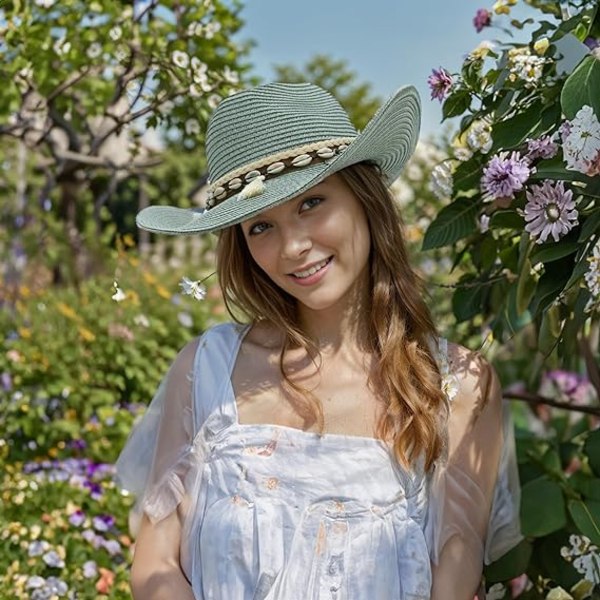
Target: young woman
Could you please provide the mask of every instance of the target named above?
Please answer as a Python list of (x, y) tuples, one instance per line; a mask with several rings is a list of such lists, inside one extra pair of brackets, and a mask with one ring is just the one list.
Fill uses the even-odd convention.
[(137, 494), (141, 518), (132, 572), (132, 587), (135, 599), (187, 598), (223, 600), (380, 600), (473, 599), (479, 588), (483, 565), (518, 543), (518, 487), (509, 419), (493, 369), (480, 355), (439, 338), (406, 255), (399, 218), (387, 187), (398, 175), (417, 143), (420, 109), (415, 88), (402, 88), (382, 107), (362, 133), (356, 132), (343, 109), (329, 94), (312, 85), (271, 84), (238, 93), (220, 103), (209, 123), (206, 146), (211, 183), (206, 211), (151, 206), (137, 216), (140, 228), (176, 235), (219, 231), (217, 272), (227, 307), (246, 324), (229, 323), (213, 328), (182, 350), (118, 461), (121, 485)]

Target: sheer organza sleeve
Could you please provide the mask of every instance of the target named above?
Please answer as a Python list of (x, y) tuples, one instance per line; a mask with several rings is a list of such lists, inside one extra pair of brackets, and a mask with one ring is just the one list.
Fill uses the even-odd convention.
[(520, 541), (519, 518), (519, 486), (512, 424), (508, 405), (502, 400), (501, 389), (494, 370), (482, 357), (455, 346), (451, 351), (449, 371), (455, 379), (457, 394), (451, 402), (448, 420), (448, 444), (447, 455), (436, 467), (431, 477), (429, 503), (426, 531), (430, 548), (433, 573), (432, 600), (452, 598), (458, 600), (472, 600), (478, 589), (484, 563), (492, 562)]
[(190, 467), (194, 431), (193, 386), (194, 359), (198, 345), (198, 339), (189, 344), (179, 353), (141, 419), (134, 427), (116, 463), (117, 483), (121, 489), (135, 495), (136, 501), (130, 520), (130, 528), (134, 534), (143, 511), (153, 523), (160, 521), (176, 509), (185, 494), (184, 481)]

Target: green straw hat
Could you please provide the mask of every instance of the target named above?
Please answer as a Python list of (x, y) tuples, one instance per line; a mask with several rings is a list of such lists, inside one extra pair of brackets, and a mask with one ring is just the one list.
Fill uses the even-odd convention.
[(378, 164), (388, 185), (397, 178), (416, 145), (420, 122), (420, 101), (416, 89), (411, 86), (402, 87), (381, 107), (362, 132), (357, 132), (344, 109), (329, 93), (312, 84), (294, 84), (272, 83), (240, 92), (223, 100), (215, 110), (209, 122), (206, 137), (206, 149), (209, 177), (208, 199), (206, 209), (185, 209), (163, 206), (150, 206), (137, 215), (137, 226), (148, 231), (170, 234), (191, 234), (214, 231), (239, 223), (258, 213), (296, 197), (334, 173), (359, 162), (368, 161)]

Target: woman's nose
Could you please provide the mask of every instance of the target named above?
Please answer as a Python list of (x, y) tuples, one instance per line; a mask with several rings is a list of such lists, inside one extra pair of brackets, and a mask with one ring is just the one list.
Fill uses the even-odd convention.
[(312, 246), (311, 238), (305, 230), (301, 227), (291, 227), (287, 228), (283, 228), (281, 234), (281, 257), (287, 259), (295, 259), (301, 256), (309, 250)]

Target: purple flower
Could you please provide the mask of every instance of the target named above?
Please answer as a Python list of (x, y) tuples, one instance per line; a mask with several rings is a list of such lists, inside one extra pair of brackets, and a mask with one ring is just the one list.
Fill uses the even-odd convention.
[(92, 560), (85, 562), (82, 567), (83, 575), (85, 578), (90, 579), (94, 578), (98, 575), (97, 566), (96, 562)]
[(10, 391), (12, 388), (12, 379), (10, 373), (6, 372), (4, 372), (0, 375), (0, 379), (2, 387), (5, 391)]
[(600, 47), (600, 42), (598, 39), (591, 37), (587, 37), (584, 41), (583, 43), (592, 51)]
[(566, 120), (559, 126), (558, 132), (561, 139), (563, 143), (570, 134), (571, 133), (572, 125), (570, 121)]
[(532, 160), (540, 158), (545, 159), (553, 158), (558, 153), (558, 145), (554, 142), (552, 140), (550, 136), (544, 136), (540, 138), (531, 140), (527, 140), (528, 151), (527, 154), (527, 158)]
[(524, 216), (526, 223), (525, 228), (539, 245), (545, 242), (550, 234), (556, 243), (560, 237), (572, 229), (578, 223), (578, 212), (575, 206), (572, 190), (564, 190), (564, 182), (560, 181), (554, 183), (547, 179), (542, 185), (534, 185), (526, 192), (527, 202), (524, 211)]
[(521, 191), (525, 183), (529, 177), (535, 170), (529, 163), (527, 158), (522, 156), (517, 152), (512, 152), (509, 156), (509, 152), (502, 152), (492, 157), (484, 169), (481, 184), (486, 197), (485, 201), (507, 199), (513, 199), (516, 192)]
[(477, 33), (479, 33), (486, 27), (491, 26), (491, 13), (487, 9), (481, 8), (478, 9), (474, 18), (473, 19), (473, 23), (476, 29)]
[(437, 70), (433, 69), (432, 74), (428, 77), (427, 82), (431, 90), (431, 99), (438, 99), (441, 103), (451, 89), (453, 82), (452, 76), (442, 67)]
[(84, 450), (87, 446), (85, 440), (81, 439), (73, 439), (69, 444), (71, 448), (79, 451)]
[(65, 564), (64, 560), (60, 557), (56, 551), (52, 550), (46, 552), (42, 557), (43, 561), (50, 567), (59, 568), (64, 568)]
[(104, 543), (105, 540), (102, 536), (98, 535), (91, 529), (86, 529), (81, 534), (83, 538), (88, 542), (96, 549), (100, 548)]
[(111, 556), (115, 556), (117, 554), (121, 553), (121, 546), (118, 541), (114, 540), (107, 540), (102, 543), (104, 547)]
[(31, 557), (41, 556), (49, 547), (49, 543), (44, 540), (36, 540), (31, 542), (28, 546), (28, 556)]
[(77, 527), (81, 526), (85, 520), (85, 514), (82, 510), (77, 510), (69, 516), (69, 522), (73, 525)]
[(95, 530), (102, 532), (106, 532), (114, 525), (115, 521), (114, 517), (110, 515), (101, 515), (93, 518), (92, 523)]

